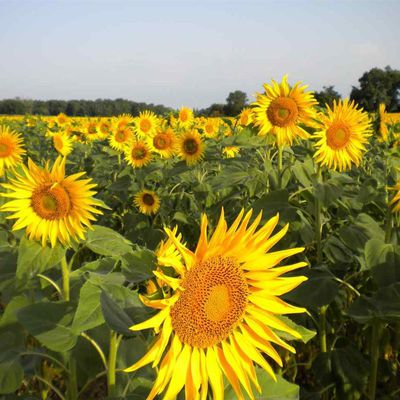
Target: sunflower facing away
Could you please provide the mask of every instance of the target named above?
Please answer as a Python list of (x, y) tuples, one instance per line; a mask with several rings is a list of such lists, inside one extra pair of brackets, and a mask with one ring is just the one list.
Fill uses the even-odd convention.
[(144, 141), (136, 140), (131, 143), (131, 145), (125, 148), (125, 159), (129, 164), (135, 168), (141, 168), (151, 162), (152, 157), (150, 149)]
[(192, 165), (198, 162), (203, 157), (204, 153), (204, 144), (202, 140), (200, 135), (197, 130), (192, 130), (184, 133), (179, 137), (177, 145), (177, 151), (180, 157), (184, 159), (188, 165)]
[(247, 126), (252, 122), (253, 118), (253, 110), (250, 108), (247, 107), (243, 109), (240, 114), (238, 120), (239, 125), (243, 126)]
[(0, 175), (1, 177), (6, 169), (12, 169), (21, 162), (23, 153), (25, 155), (25, 151), (23, 147), (23, 140), (19, 134), (11, 130), (6, 126), (0, 125)]
[(313, 120), (315, 113), (313, 106), (317, 104), (312, 92), (305, 92), (306, 85), (301, 86), (301, 82), (296, 83), (293, 87), (289, 87), (286, 74), (279, 85), (274, 79), (270, 84), (264, 84), (265, 94), (257, 94), (257, 101), (253, 104), (254, 108), (253, 121), (255, 126), (259, 128), (259, 135), (263, 136), (269, 134), (275, 135), (277, 145), (280, 146), (292, 144), (293, 140), (298, 136), (302, 138), (308, 138), (309, 134), (298, 124), (313, 125)]
[(63, 245), (69, 245), (72, 240), (84, 239), (84, 233), (87, 228), (91, 228), (91, 221), (97, 220), (93, 214), (103, 214), (93, 206), (101, 206), (100, 202), (91, 196), (97, 193), (92, 189), (97, 185), (91, 183), (91, 179), (79, 179), (85, 173), (83, 172), (65, 177), (65, 158), (58, 157), (51, 170), (48, 162), (44, 169), (39, 167), (29, 158), (27, 167), (22, 164), (23, 174), (16, 173), (14, 179), (10, 179), (9, 183), (1, 185), (10, 191), (0, 196), (14, 199), (1, 206), (0, 211), (8, 211), (14, 213), (6, 218), (17, 219), (12, 229), (17, 230), (25, 228), (29, 239), (41, 241), (44, 247), (48, 240), (53, 248), (59, 240)]
[(336, 170), (343, 171), (350, 169), (353, 162), (357, 167), (361, 160), (362, 154), (365, 150), (365, 146), (372, 131), (371, 124), (368, 114), (361, 109), (358, 109), (356, 104), (348, 99), (335, 101), (332, 109), (327, 105), (327, 110), (326, 115), (322, 114), (320, 117), (322, 130), (314, 133), (314, 137), (318, 140), (315, 146), (317, 150), (314, 155), (315, 160), (319, 164)]
[(134, 204), (139, 208), (140, 212), (144, 214), (149, 215), (156, 213), (160, 207), (160, 199), (158, 195), (153, 191), (147, 190), (145, 189), (135, 195), (134, 200)]
[(173, 269), (176, 273), (173, 277), (163, 272), (163, 266), (153, 273), (163, 282), (163, 287), (170, 287), (169, 296), (160, 300), (151, 300), (141, 295), (143, 304), (161, 311), (148, 320), (133, 326), (130, 330), (154, 329), (156, 335), (154, 343), (146, 354), (126, 371), (134, 371), (149, 363), (158, 368), (158, 374), (153, 387), (147, 399), (152, 399), (165, 390), (164, 399), (173, 400), (185, 386), (186, 399), (206, 399), (209, 383), (215, 400), (224, 398), (223, 374), (227, 378), (239, 399), (243, 399), (242, 386), (252, 400), (254, 399), (251, 383), (260, 391), (253, 363), (260, 366), (276, 380), (274, 373), (268, 361), (263, 357), (262, 352), (282, 366), (282, 360), (272, 344), (278, 345), (294, 353), (294, 348), (282, 340), (273, 330), (279, 330), (300, 338), (299, 333), (288, 327), (278, 316), (283, 314), (302, 313), (307, 310), (289, 304), (281, 300), (279, 296), (290, 291), (304, 281), (305, 277), (281, 277), (285, 273), (306, 266), (305, 261), (278, 267), (279, 262), (290, 256), (302, 252), (304, 248), (293, 248), (277, 251), (269, 251), (287, 233), (287, 225), (275, 235), (271, 235), (278, 223), (278, 216), (274, 217), (258, 230), (261, 214), (248, 226), (252, 213), (241, 211), (229, 230), (222, 211), (218, 224), (210, 240), (207, 234), (207, 218), (203, 214), (199, 239), (195, 252), (188, 249), (174, 231), (166, 229), (171, 244), (179, 256), (170, 250), (158, 256), (159, 264)]

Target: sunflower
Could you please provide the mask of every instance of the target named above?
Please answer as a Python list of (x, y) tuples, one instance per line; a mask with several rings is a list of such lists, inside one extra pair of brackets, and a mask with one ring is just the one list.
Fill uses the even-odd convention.
[(385, 142), (388, 141), (388, 137), (389, 133), (387, 125), (385, 121), (386, 121), (386, 115), (387, 115), (386, 111), (386, 107), (384, 103), (379, 103), (378, 115), (379, 129), (379, 133), (381, 137), (381, 140)]
[(0, 175), (1, 177), (6, 169), (12, 169), (21, 162), (23, 153), (25, 155), (25, 151), (23, 147), (23, 141), (20, 135), (14, 131), (10, 130), (7, 126), (0, 125)]
[(134, 119), (132, 115), (130, 114), (122, 114), (117, 117), (117, 127), (120, 128), (124, 128), (129, 124), (133, 123), (134, 121)]
[(103, 139), (107, 139), (110, 135), (112, 131), (112, 125), (111, 121), (103, 119), (102, 119), (99, 124), (98, 127), (98, 133), (99, 137)]
[(137, 118), (136, 123), (136, 132), (138, 136), (142, 137), (151, 136), (156, 130), (159, 124), (157, 116), (152, 112), (150, 111), (143, 111), (145, 112), (141, 112)]
[(253, 118), (253, 111), (252, 109), (247, 107), (242, 110), (239, 116), (238, 123), (239, 125), (243, 126), (247, 126), (252, 122)]
[(261, 213), (249, 227), (252, 210), (245, 215), (242, 211), (228, 230), (223, 211), (211, 239), (207, 240), (207, 218), (203, 214), (199, 239), (195, 252), (190, 251), (171, 230), (165, 229), (182, 258), (164, 258), (163, 264), (174, 269), (175, 276), (164, 274), (162, 270), (155, 275), (163, 281), (163, 287), (170, 287), (169, 296), (160, 300), (150, 300), (141, 295), (141, 300), (145, 305), (160, 310), (155, 316), (130, 328), (131, 330), (154, 329), (156, 336), (153, 346), (143, 357), (124, 371), (131, 372), (151, 362), (153, 367), (158, 366), (158, 375), (147, 400), (152, 399), (166, 389), (163, 399), (174, 399), (184, 386), (186, 399), (205, 399), (210, 385), (215, 399), (223, 399), (224, 391), (223, 374), (233, 387), (238, 399), (243, 399), (242, 386), (250, 397), (254, 399), (250, 382), (260, 391), (253, 363), (258, 364), (275, 379), (275, 375), (268, 361), (262, 356), (261, 351), (282, 366), (282, 361), (272, 343), (294, 352), (294, 348), (282, 340), (274, 330), (286, 332), (300, 339), (300, 334), (286, 325), (278, 316), (283, 314), (302, 313), (307, 310), (286, 303), (278, 297), (290, 291), (304, 281), (306, 277), (280, 277), (285, 273), (306, 266), (305, 262), (276, 267), (282, 260), (292, 255), (302, 252), (305, 248), (294, 248), (270, 252), (270, 249), (287, 233), (287, 225), (275, 235), (270, 235), (278, 223), (278, 216), (272, 218), (263, 227), (256, 231), (261, 219)]
[(138, 140), (134, 140), (129, 147), (125, 147), (125, 158), (127, 162), (135, 168), (141, 168), (146, 165), (150, 162), (152, 158), (151, 151), (147, 144), (143, 141)]
[(57, 152), (61, 154), (62, 156), (66, 156), (70, 154), (71, 153), (73, 148), (72, 144), (72, 140), (66, 133), (60, 132), (58, 132), (52, 135), (53, 145)]
[(220, 120), (217, 118), (207, 118), (203, 123), (203, 131), (205, 136), (211, 138), (215, 137), (217, 135), (219, 128), (220, 124)]
[(228, 158), (232, 158), (236, 157), (236, 156), (239, 152), (240, 151), (240, 147), (236, 146), (225, 146), (222, 151), (223, 154)]
[(26, 232), (30, 240), (41, 240), (43, 247), (48, 240), (53, 248), (58, 241), (65, 245), (69, 245), (72, 240), (84, 239), (85, 228), (91, 228), (91, 221), (97, 220), (93, 214), (103, 214), (93, 206), (101, 206), (100, 202), (92, 197), (96, 192), (92, 190), (97, 186), (91, 183), (91, 179), (79, 179), (85, 172), (78, 173), (70, 176), (65, 176), (65, 158), (58, 157), (51, 170), (48, 162), (44, 169), (39, 167), (29, 158), (27, 167), (22, 164), (23, 174), (16, 173), (15, 179), (10, 179), (10, 183), (1, 185), (12, 192), (0, 194), (4, 197), (15, 199), (4, 204), (0, 210), (14, 212), (7, 218), (16, 220), (12, 230), (18, 230), (26, 227)]
[(178, 120), (179, 126), (185, 129), (189, 128), (192, 124), (194, 120), (194, 118), (193, 111), (189, 108), (185, 107), (181, 107), (178, 113)]
[(83, 135), (84, 133), (84, 141), (93, 141), (99, 139), (99, 131), (98, 122), (93, 120), (88, 120), (84, 128)]
[(170, 128), (165, 130), (159, 131), (153, 136), (148, 138), (148, 143), (151, 149), (162, 157), (165, 158), (170, 158), (174, 153), (175, 146), (176, 142), (176, 137), (172, 129)]
[(128, 127), (127, 126), (123, 126), (121, 127), (117, 127), (115, 131), (110, 135), (109, 140), (110, 146), (114, 149), (123, 152), (128, 144), (133, 141), (134, 137), (133, 131)]
[(285, 74), (280, 85), (272, 80), (271, 84), (264, 84), (265, 94), (257, 94), (257, 101), (253, 104), (254, 108), (253, 111), (254, 125), (260, 128), (259, 135), (263, 136), (269, 134), (274, 135), (278, 146), (292, 144), (293, 140), (298, 136), (302, 138), (308, 138), (310, 134), (298, 125), (303, 124), (309, 125), (313, 124), (313, 120), (315, 113), (313, 106), (317, 104), (312, 92), (305, 92), (306, 85), (301, 86), (301, 82), (296, 83), (292, 88), (287, 84), (287, 77)]
[(134, 199), (134, 203), (139, 209), (141, 213), (148, 215), (155, 214), (160, 207), (160, 199), (158, 195), (153, 191), (147, 190), (145, 189), (135, 195)]
[(314, 133), (314, 137), (318, 140), (315, 146), (317, 150), (314, 155), (316, 162), (321, 165), (341, 171), (349, 170), (353, 162), (357, 167), (361, 160), (362, 154), (365, 150), (365, 145), (371, 133), (371, 122), (367, 113), (360, 109), (358, 109), (356, 104), (348, 99), (338, 101), (334, 101), (332, 110), (327, 104), (327, 113), (320, 116), (321, 124), (321, 130)]
[(188, 165), (192, 165), (196, 163), (203, 157), (204, 153), (204, 145), (200, 135), (197, 130), (192, 130), (184, 133), (179, 137), (177, 145), (177, 151), (181, 158), (185, 160)]
[(67, 123), (68, 122), (68, 118), (66, 114), (62, 113), (59, 113), (56, 118), (57, 124), (59, 125), (63, 125)]

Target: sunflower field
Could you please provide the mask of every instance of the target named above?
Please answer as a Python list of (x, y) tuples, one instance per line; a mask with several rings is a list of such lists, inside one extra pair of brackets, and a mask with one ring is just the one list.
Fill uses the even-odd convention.
[(252, 104), (236, 118), (208, 118), (195, 116), (191, 109), (184, 107), (170, 115), (158, 116), (148, 110), (134, 116), (92, 118), (60, 116), (0, 116), (0, 399), (185, 399), (189, 400), (280, 399), (400, 399), (400, 251), (399, 236), (400, 188), (399, 115), (387, 114), (383, 105), (372, 115), (347, 99), (329, 106), (316, 103), (313, 93), (300, 83), (290, 86), (285, 76), (281, 82), (267, 82)]

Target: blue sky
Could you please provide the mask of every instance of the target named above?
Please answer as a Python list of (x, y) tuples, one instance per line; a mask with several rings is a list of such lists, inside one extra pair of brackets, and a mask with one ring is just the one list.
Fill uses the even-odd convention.
[(288, 73), (290, 82), (301, 80), (317, 91), (325, 85), (333, 85), (342, 95), (347, 95), (363, 73), (373, 67), (391, 66), (400, 70), (400, 1), (266, 1), (259, 0), (237, 1), (152, 1), (50, 1), (0, 0), (0, 98), (22, 97), (40, 99), (70, 99), (123, 98), (173, 106), (205, 107), (215, 102), (224, 102), (229, 92), (237, 89), (245, 91), (252, 100), (254, 92), (261, 91), (263, 83)]

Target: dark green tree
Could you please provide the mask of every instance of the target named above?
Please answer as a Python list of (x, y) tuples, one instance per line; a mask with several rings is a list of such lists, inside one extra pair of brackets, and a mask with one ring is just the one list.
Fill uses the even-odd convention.
[(321, 106), (323, 106), (327, 104), (332, 107), (334, 99), (335, 100), (339, 100), (342, 96), (335, 90), (333, 85), (331, 86), (323, 86), (323, 89), (320, 91), (315, 91), (314, 95), (316, 99)]
[(384, 69), (374, 68), (364, 73), (359, 80), (360, 87), (353, 87), (350, 96), (352, 100), (354, 100), (366, 110), (371, 112), (377, 110), (379, 103), (385, 103), (388, 112), (400, 112), (400, 70), (393, 70), (389, 65)]
[(248, 99), (247, 100), (247, 95), (245, 92), (238, 90), (235, 91), (230, 93), (229, 94), (226, 100), (225, 113), (225, 115), (231, 116), (235, 116), (239, 114), (243, 108), (247, 105)]

